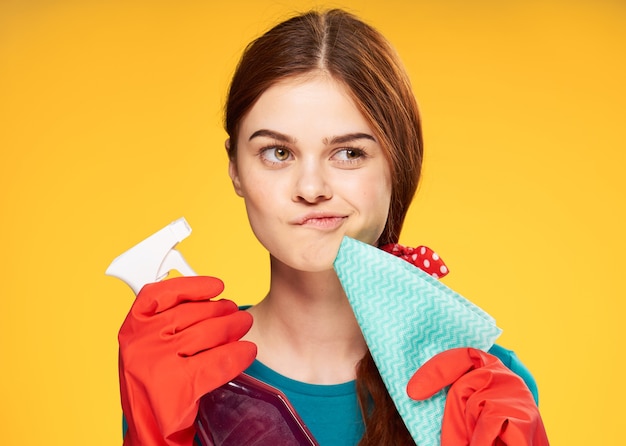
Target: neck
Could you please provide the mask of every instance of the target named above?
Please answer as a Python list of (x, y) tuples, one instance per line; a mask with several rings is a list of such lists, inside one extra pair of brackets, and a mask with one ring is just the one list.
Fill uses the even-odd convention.
[(366, 347), (359, 327), (338, 278), (333, 270), (312, 273), (293, 270), (272, 257), (271, 264), (271, 285), (267, 296), (257, 305), (250, 310), (254, 317), (254, 325), (246, 337), (258, 345), (258, 359), (277, 372), (296, 380), (319, 384), (334, 384), (352, 380), (355, 376), (355, 366), (366, 352)]

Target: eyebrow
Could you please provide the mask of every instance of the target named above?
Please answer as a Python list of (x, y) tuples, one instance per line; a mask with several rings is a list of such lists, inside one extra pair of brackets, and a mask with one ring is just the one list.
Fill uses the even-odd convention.
[(275, 139), (279, 141), (284, 142), (295, 143), (296, 139), (289, 136), (279, 132), (266, 129), (261, 129), (256, 131), (250, 136), (249, 141), (257, 137), (266, 137)]
[(323, 142), (328, 145), (344, 144), (345, 143), (363, 139), (372, 140), (370, 141), (376, 142), (376, 139), (371, 135), (367, 133), (349, 133), (351, 134), (342, 135), (334, 137), (329, 141), (326, 137)]
[[(368, 133), (357, 132), (336, 136), (330, 139), (326, 138), (323, 139), (324, 144), (331, 145), (342, 144), (362, 139), (370, 140), (376, 143), (376, 139)], [(250, 136), (249, 141), (257, 137), (266, 137), (275, 139), (282, 142), (295, 143), (296, 139), (294, 138), (279, 132), (267, 129), (261, 129), (256, 131)]]

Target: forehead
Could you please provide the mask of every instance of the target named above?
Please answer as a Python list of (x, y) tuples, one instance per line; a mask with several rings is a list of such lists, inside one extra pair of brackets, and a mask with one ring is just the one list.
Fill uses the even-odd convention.
[(324, 72), (316, 72), (285, 79), (275, 83), (263, 93), (242, 120), (239, 135), (244, 140), (262, 127), (288, 134), (297, 138), (317, 134), (318, 137), (325, 138), (348, 132), (373, 133), (370, 124), (360, 111), (345, 85)]

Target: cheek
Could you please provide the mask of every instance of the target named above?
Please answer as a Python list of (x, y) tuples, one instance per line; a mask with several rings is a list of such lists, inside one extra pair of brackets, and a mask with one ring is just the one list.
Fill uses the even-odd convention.
[(279, 211), (283, 201), (279, 195), (279, 191), (283, 190), (281, 186), (273, 181), (269, 181), (265, 178), (256, 177), (253, 175), (248, 175), (242, 183), (242, 193), (249, 221), (253, 232), (259, 237), (275, 224), (280, 215)]
[(370, 211), (373, 224), (377, 226), (381, 233), (388, 219), (391, 197), (391, 192), (389, 188), (384, 188), (381, 186), (377, 191), (367, 198), (370, 204)]
[[(348, 234), (347, 234), (367, 243), (374, 244), (378, 239), (384, 228), (388, 217), (391, 198), (391, 184), (389, 176), (380, 171), (375, 171), (368, 175), (360, 178), (351, 184), (350, 190), (345, 190), (347, 199), (358, 211), (360, 215), (357, 226), (351, 228)], [(384, 181), (380, 180), (384, 177)]]
[(251, 221), (261, 219), (264, 213), (270, 213), (272, 208), (272, 200), (268, 198), (269, 194), (265, 193), (265, 187), (261, 184), (251, 184), (250, 187), (246, 187), (242, 188), (244, 201), (248, 215)]
[(241, 195), (244, 199), (247, 207), (263, 207), (263, 203), (264, 199), (267, 195), (271, 194), (273, 189), (272, 185), (268, 183), (267, 179), (263, 175), (258, 175), (254, 169), (244, 168), (240, 169), (239, 182), (241, 191)]
[(263, 202), (249, 194), (244, 196), (244, 200), (248, 222), (251, 230), (259, 242), (265, 246), (268, 240), (273, 238), (272, 228), (278, 225), (274, 225), (269, 220), (273, 211), (269, 202), (265, 205)]
[(373, 213), (378, 214), (383, 213), (387, 215), (391, 198), (391, 184), (390, 175), (386, 172), (382, 172), (375, 172), (367, 177), (365, 179), (360, 185), (364, 202)]

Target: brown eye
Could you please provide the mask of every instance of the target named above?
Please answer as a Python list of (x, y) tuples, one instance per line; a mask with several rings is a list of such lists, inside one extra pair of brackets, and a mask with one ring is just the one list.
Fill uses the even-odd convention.
[(273, 145), (262, 149), (260, 153), (261, 159), (266, 163), (270, 165), (282, 165), (291, 161), (293, 156), (292, 152), (288, 148), (281, 146), (277, 146)]
[(352, 162), (357, 161), (367, 156), (363, 150), (358, 148), (343, 148), (335, 153), (333, 157), (336, 160), (342, 162)]
[(361, 153), (359, 151), (350, 149), (346, 149), (345, 153), (346, 159), (356, 159), (360, 157), (361, 155)]
[(276, 159), (280, 161), (284, 161), (288, 159), (289, 157), (289, 151), (283, 148), (278, 147), (274, 149), (274, 155)]

